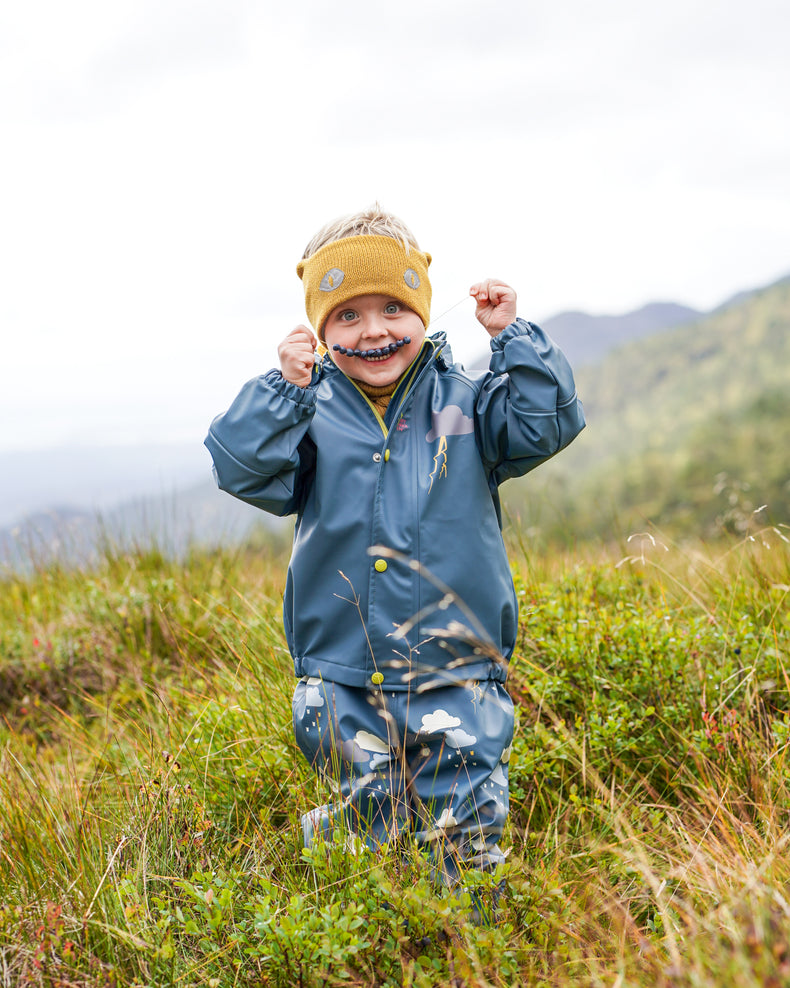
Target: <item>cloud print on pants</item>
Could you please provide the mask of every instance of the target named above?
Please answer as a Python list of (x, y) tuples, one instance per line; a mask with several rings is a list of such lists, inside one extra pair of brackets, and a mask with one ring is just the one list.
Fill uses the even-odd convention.
[(353, 739), (347, 739), (342, 742), (341, 748), (343, 756), (347, 761), (356, 762), (371, 760), (371, 754), (387, 755), (390, 749), (387, 741), (365, 730), (358, 730)]
[(362, 730), (357, 731), (354, 739), (355, 743), (365, 750), (380, 753), (388, 753), (390, 749), (387, 742), (379, 737), (369, 732)]
[(426, 441), (431, 442), (440, 436), (460, 435), (471, 434), (474, 430), (474, 423), (472, 418), (465, 415), (459, 406), (450, 404), (438, 411), (434, 410), (432, 414), (432, 427), (426, 436)]
[(310, 685), (308, 685), (305, 692), (305, 703), (306, 707), (320, 707), (324, 705), (324, 700), (318, 687)]
[(418, 733), (438, 733), (451, 728), (459, 727), (461, 723), (460, 718), (452, 715), (442, 708), (437, 708), (432, 712), (423, 715), (420, 729)]
[(447, 730), (445, 736), (446, 743), (454, 748), (469, 747), (477, 742), (477, 737), (459, 728)]

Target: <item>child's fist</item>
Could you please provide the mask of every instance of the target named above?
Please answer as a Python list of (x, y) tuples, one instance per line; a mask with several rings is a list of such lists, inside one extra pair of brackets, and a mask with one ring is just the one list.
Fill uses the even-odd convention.
[(278, 347), (278, 353), (282, 375), (287, 381), (300, 387), (307, 387), (311, 382), (314, 360), (314, 354), (317, 344), (316, 337), (308, 327), (300, 325), (290, 332)]
[(470, 294), (476, 301), (475, 315), (478, 320), (486, 329), (490, 336), (495, 337), (516, 318), (516, 292), (509, 286), (494, 279), (486, 279), (470, 287)]

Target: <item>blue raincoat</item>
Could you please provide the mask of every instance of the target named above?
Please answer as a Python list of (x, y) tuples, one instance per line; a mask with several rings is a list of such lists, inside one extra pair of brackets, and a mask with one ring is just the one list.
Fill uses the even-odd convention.
[(525, 474), (569, 444), (585, 425), (568, 360), (540, 328), (519, 318), (491, 341), (490, 370), (472, 374), (452, 362), (443, 332), (429, 337), (381, 417), (361, 390), (326, 357), (317, 363), (309, 387), (294, 386), (275, 369), (247, 383), (226, 413), (213, 420), (207, 439), (220, 489), (276, 515), (296, 514), (293, 548), (284, 597), (284, 626), (297, 677), (315, 677), (349, 686), (400, 690), (436, 687), (465, 681), (504, 680), (517, 633), (517, 603), (502, 534), (498, 486), (506, 479)]

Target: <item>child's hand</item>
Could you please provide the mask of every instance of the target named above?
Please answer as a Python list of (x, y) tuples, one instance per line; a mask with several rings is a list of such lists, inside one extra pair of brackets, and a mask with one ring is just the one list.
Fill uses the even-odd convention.
[(486, 329), (490, 336), (495, 337), (516, 318), (516, 292), (509, 286), (494, 279), (487, 279), (474, 285), (470, 289), (470, 294), (476, 301), (475, 315), (478, 320)]
[(278, 347), (278, 354), (283, 377), (291, 383), (300, 387), (307, 387), (311, 382), (314, 360), (314, 354), (317, 344), (316, 338), (312, 330), (302, 324), (291, 331)]

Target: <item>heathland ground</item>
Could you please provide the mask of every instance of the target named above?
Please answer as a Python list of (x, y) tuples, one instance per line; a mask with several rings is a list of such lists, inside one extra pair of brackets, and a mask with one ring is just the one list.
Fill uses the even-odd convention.
[(290, 723), (291, 670), (279, 619), (284, 559), (272, 550), (198, 551), (176, 562), (151, 549), (112, 550), (86, 572), (50, 565), (3, 582), (0, 603), (0, 984), (48, 986), (169, 985), (460, 985), (779, 986), (790, 981), (790, 867), (788, 863), (790, 702), (787, 675), (790, 652), (790, 529), (756, 525), (748, 533), (713, 545), (664, 543), (654, 534), (635, 537), (616, 550), (533, 553), (523, 541), (512, 546), (522, 630), (510, 677), (519, 723), (510, 763), (511, 801), (505, 891), (493, 926), (471, 924), (468, 898), (433, 887), (421, 859), (406, 846), (380, 857), (339, 847), (303, 852), (298, 815), (327, 798), (294, 746)]

